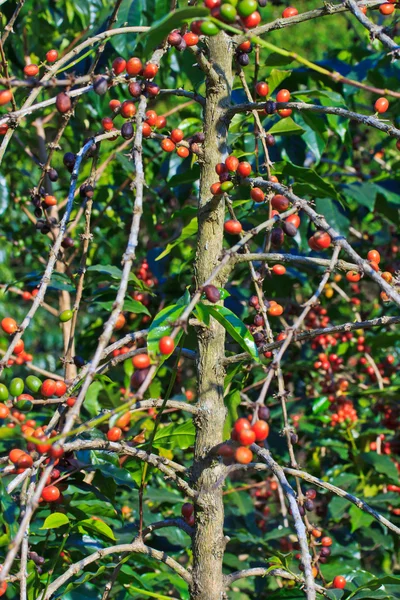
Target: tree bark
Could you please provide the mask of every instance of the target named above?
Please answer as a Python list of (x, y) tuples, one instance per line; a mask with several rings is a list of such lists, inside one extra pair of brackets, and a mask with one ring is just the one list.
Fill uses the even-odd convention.
[[(212, 318), (209, 328), (201, 327), (197, 329), (198, 348), (197, 371), (197, 380), (199, 404), (199, 414), (195, 417), (196, 437), (192, 475), (194, 486), (200, 493), (195, 509), (196, 522), (193, 540), (193, 583), (190, 590), (191, 600), (220, 600), (224, 595), (224, 586), (222, 568), (223, 557), (226, 543), (223, 531), (224, 512), (221, 486), (215, 486), (222, 473), (220, 462), (208, 455), (212, 447), (223, 441), (223, 428), (226, 414), (223, 397), (225, 371), (223, 366), (225, 338), (225, 330)], [(218, 180), (214, 166), (225, 159), (227, 154), (227, 126), (220, 118), (224, 109), (230, 105), (233, 76), (232, 71), (232, 50), (230, 38), (222, 32), (208, 40), (210, 62), (219, 76), (219, 81), (209, 75), (206, 82), (207, 92), (204, 113), (204, 154), (201, 161), (200, 194), (198, 216), (199, 225), (195, 269), (197, 288), (204, 284), (219, 261), (223, 245), (223, 226), (225, 214), (224, 196), (213, 197), (210, 191), (211, 184)], [(224, 274), (220, 274), (213, 283), (218, 286), (223, 286), (225, 282)]]

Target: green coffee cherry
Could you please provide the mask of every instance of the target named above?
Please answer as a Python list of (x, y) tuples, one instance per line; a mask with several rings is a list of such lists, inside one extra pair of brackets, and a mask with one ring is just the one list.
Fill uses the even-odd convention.
[(17, 401), (14, 406), (19, 410), (23, 412), (28, 412), (32, 409), (33, 405), (33, 404), (30, 399), (32, 397), (26, 394), (22, 394)]
[(241, 1), (238, 5), (237, 9), (240, 16), (242, 17), (246, 17), (250, 15), (256, 11), (258, 7), (258, 4), (256, 0), (241, 0)]
[(4, 384), (0, 384), (0, 401), (4, 401), (8, 399), (9, 395), (9, 393), (8, 389)]
[(210, 21), (204, 21), (201, 26), (201, 31), (203, 35), (212, 36), (214, 36), (218, 34), (220, 30), (219, 29), (217, 25)]
[(235, 8), (235, 7), (230, 4), (224, 3), (220, 8), (220, 12), (221, 16), (226, 22), (231, 23), (235, 21), (236, 20), (237, 12)]
[(225, 193), (230, 191), (234, 186), (233, 182), (229, 181), (226, 181), (221, 184), (221, 191), (225, 192)]
[(31, 375), (25, 379), (25, 383), (29, 390), (35, 393), (39, 391), (41, 387), (42, 383), (42, 382), (38, 377)]
[(23, 393), (24, 387), (24, 381), (20, 378), (15, 378), (13, 379), (12, 379), (10, 384), (9, 387), (9, 391), (11, 396), (16, 397)]
[(59, 318), (60, 322), (67, 322), (71, 320), (73, 316), (73, 311), (71, 310), (64, 310), (64, 311), (60, 313)]

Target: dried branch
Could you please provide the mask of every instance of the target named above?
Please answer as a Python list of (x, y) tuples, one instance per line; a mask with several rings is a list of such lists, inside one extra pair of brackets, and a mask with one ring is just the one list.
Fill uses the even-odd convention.
[[(299, 575), (297, 575), (278, 568), (276, 569), (257, 567), (234, 572), (225, 576), (226, 587), (231, 585), (237, 580), (249, 577), (260, 576), (264, 577), (267, 576), (271, 576), (280, 577), (284, 579), (295, 581), (301, 585), (305, 584), (304, 578)], [(322, 586), (315, 584), (315, 590), (319, 593), (326, 597), (329, 597), (326, 591)]]
[(400, 49), (398, 45), (394, 42), (395, 41), (384, 32), (384, 27), (376, 25), (361, 11), (359, 6), (355, 0), (345, 0), (345, 4), (350, 12), (352, 12), (357, 19), (370, 33), (372, 39), (378, 38), (390, 51), (394, 58), (400, 56)]

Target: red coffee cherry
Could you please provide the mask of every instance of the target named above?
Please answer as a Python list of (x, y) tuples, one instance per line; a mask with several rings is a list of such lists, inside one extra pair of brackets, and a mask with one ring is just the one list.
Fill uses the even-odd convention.
[(380, 260), (381, 260), (380, 253), (376, 250), (370, 250), (367, 255), (367, 259), (376, 263), (379, 264)]
[(4, 124), (0, 125), (0, 135), (5, 135), (9, 128), (7, 124)]
[(353, 271), (348, 271), (346, 274), (346, 279), (351, 282), (356, 282), (360, 281), (361, 277), (360, 273), (357, 272), (352, 270)]
[(136, 113), (136, 107), (134, 103), (134, 102), (127, 100), (122, 103), (120, 111), (121, 116), (125, 118), (132, 118)]
[(253, 200), (258, 203), (263, 202), (265, 199), (265, 195), (262, 189), (256, 187), (251, 189), (250, 195)]
[(1, 90), (0, 93), (0, 106), (2, 106), (10, 102), (12, 98), (12, 92), (9, 90)]
[(184, 132), (180, 129), (175, 129), (171, 131), (170, 137), (171, 139), (175, 144), (180, 142), (183, 140), (184, 136)]
[(282, 13), (282, 18), (289, 18), (295, 16), (299, 14), (297, 9), (294, 7), (287, 7)]
[(104, 117), (102, 120), (102, 126), (105, 131), (110, 131), (114, 128), (114, 124), (112, 118), (108, 117)]
[(175, 144), (170, 138), (166, 138), (161, 141), (161, 147), (164, 151), (169, 152), (173, 152), (175, 149)]
[(330, 537), (326, 536), (322, 538), (321, 541), (322, 546), (326, 547), (330, 547), (332, 544), (332, 539)]
[(28, 64), (30, 65), (26, 65), (23, 70), (26, 77), (35, 77), (39, 72), (39, 68), (37, 65), (33, 64)]
[(238, 168), (239, 164), (239, 160), (235, 156), (231, 155), (226, 158), (225, 163), (226, 166), (229, 171), (236, 172)]
[(1, 326), (4, 332), (8, 334), (13, 334), (18, 330), (18, 326), (16, 321), (12, 318), (8, 317), (4, 317), (1, 322)]
[(216, 303), (220, 300), (221, 296), (220, 290), (215, 286), (211, 284), (208, 284), (210, 285), (206, 285), (203, 289), (203, 292), (205, 295), (208, 301), (212, 303)]
[(318, 231), (314, 234), (313, 239), (315, 246), (319, 249), (327, 249), (330, 245), (332, 240), (328, 233), (322, 231)]
[(143, 68), (142, 75), (145, 79), (153, 79), (156, 75), (158, 71), (159, 67), (154, 63), (149, 63)]
[(127, 64), (125, 59), (121, 57), (117, 57), (113, 62), (112, 64), (112, 68), (115, 74), (118, 75), (124, 72), (126, 68), (126, 64)]
[[(389, 103), (387, 99), (383, 97), (377, 99), (374, 105), (375, 111), (379, 113), (380, 114), (382, 114), (386, 112), (389, 106)], [(390, 6), (393, 6), (388, 3), (386, 3)], [(381, 7), (385, 5), (381, 5)]]
[(50, 49), (46, 54), (46, 58), (49, 63), (53, 63), (54, 62), (58, 59), (59, 55), (57, 50), (53, 49)]
[(138, 82), (134, 81), (133, 81), (129, 84), (128, 89), (129, 92), (132, 97), (137, 98), (141, 95), (142, 91), (142, 84)]
[(190, 47), (198, 44), (199, 40), (199, 36), (192, 32), (187, 32), (183, 37), (183, 38), (189, 48)]
[(251, 173), (252, 169), (250, 164), (248, 162), (244, 161), (242, 162), (240, 162), (237, 168), (237, 170), (238, 174), (242, 177), (248, 177)]
[(276, 303), (272, 304), (272, 301), (270, 301), (270, 306), (267, 311), (270, 316), (280, 316), (283, 314), (284, 310), (282, 306)]
[(256, 85), (255, 90), (256, 88), (256, 93), (261, 97), (265, 97), (267, 96), (269, 91), (269, 87), (267, 83), (265, 82), (258, 82)]
[(117, 99), (111, 99), (109, 103), (109, 107), (113, 112), (117, 110), (121, 105), (121, 102)]
[(268, 437), (269, 433), (269, 426), (267, 422), (263, 420), (259, 420), (253, 425), (252, 429), (255, 434), (255, 440), (258, 442), (263, 441)]
[(186, 158), (188, 157), (190, 153), (189, 149), (183, 146), (181, 146), (177, 148), (177, 154), (182, 158)]
[(288, 109), (290, 108), (286, 109), (280, 109), (278, 112), (279, 115), (283, 118), (285, 118), (289, 117), (292, 113), (292, 109)]
[(58, 380), (55, 383), (55, 392), (54, 392), (57, 397), (61, 397), (65, 394), (67, 390), (67, 386), (64, 381)]
[(107, 433), (107, 439), (110, 441), (115, 442), (119, 441), (122, 437), (122, 430), (118, 427), (112, 427)]
[(57, 200), (55, 197), (55, 196), (50, 195), (46, 195), (44, 199), (44, 202), (48, 207), (57, 205)]
[(54, 395), (56, 390), (56, 383), (55, 381), (50, 379), (45, 379), (47, 380), (44, 380), (40, 389), (41, 396), (42, 395), (46, 397), (50, 397)]
[(241, 447), (237, 448), (234, 455), (236, 462), (240, 463), (241, 464), (247, 464), (251, 462), (253, 458), (253, 454), (249, 448), (241, 446)]
[(22, 450), (17, 448), (10, 450), (8, 457), (11, 462), (15, 464), (17, 464), (18, 461), (20, 457), (21, 457), (26, 453)]
[(126, 319), (123, 313), (120, 313), (116, 321), (114, 329), (117, 330), (119, 330), (123, 328), (126, 322)]
[(289, 102), (290, 98), (290, 94), (289, 90), (285, 89), (280, 89), (276, 96), (276, 101), (279, 102)]
[(16, 344), (14, 347), (13, 353), (16, 355), (17, 355), (21, 354), (24, 350), (24, 342), (21, 338)]
[(8, 407), (5, 405), (6, 404), (0, 403), (0, 419), (4, 419), (8, 417), (10, 413), (10, 411)]
[(388, 2), (387, 2), (385, 3), (384, 3), (379, 6), (379, 10), (382, 15), (387, 16), (393, 13), (395, 9), (395, 7), (392, 3)]
[(60, 497), (61, 494), (59, 489), (55, 486), (50, 485), (44, 488), (42, 493), (42, 497), (45, 502), (53, 502), (57, 501)]
[(272, 207), (280, 212), (287, 210), (290, 204), (290, 203), (289, 199), (285, 196), (280, 194), (276, 194), (271, 200), (271, 205)]
[(52, 445), (50, 452), (51, 457), (55, 459), (58, 459), (62, 457), (64, 453), (64, 451), (61, 446), (56, 445)]
[(260, 12), (256, 11), (246, 17), (242, 17), (242, 21), (245, 27), (249, 29), (251, 29), (257, 27), (261, 21), (261, 17)]
[(279, 264), (272, 266), (272, 270), (275, 275), (283, 275), (286, 273), (286, 269), (285, 266)]
[(166, 127), (167, 121), (165, 117), (161, 115), (157, 117), (155, 125), (155, 126), (157, 129), (161, 129), (165, 127)]
[(220, 182), (216, 182), (211, 185), (210, 190), (213, 195), (218, 195), (222, 194), (221, 185), (221, 183)]
[(142, 72), (142, 68), (143, 70), (143, 65), (140, 59), (136, 57), (132, 57), (127, 61), (126, 66), (126, 70), (129, 76), (135, 76)]
[(237, 419), (234, 425), (233, 430), (238, 434), (242, 431), (246, 429), (247, 430), (251, 429), (251, 426), (247, 418), (240, 418), (238, 419)]
[(132, 357), (132, 362), (133, 366), (137, 369), (144, 369), (149, 367), (150, 365), (150, 359), (148, 355), (146, 354), (139, 354)]
[(346, 585), (346, 579), (342, 576), (335, 576), (335, 578), (333, 580), (333, 585), (332, 583), (333, 588), (338, 589), (344, 589)]
[(256, 436), (255, 432), (251, 429), (244, 429), (237, 435), (237, 439), (240, 444), (244, 446), (248, 446), (255, 442), (256, 440)]
[(64, 92), (62, 92), (57, 95), (56, 100), (56, 107), (58, 111), (62, 114), (63, 114), (71, 110), (72, 104), (70, 97)]
[(224, 223), (224, 231), (229, 234), (233, 235), (237, 235), (241, 233), (242, 231), (242, 226), (240, 222), (234, 219), (230, 219)]
[(155, 126), (157, 121), (157, 113), (153, 110), (148, 110), (146, 113), (146, 123), (147, 123), (151, 126)]
[(25, 453), (23, 453), (18, 459), (16, 463), (17, 468), (20, 469), (27, 469), (32, 467), (33, 463), (33, 459), (29, 454)]
[(289, 223), (295, 226), (297, 230), (297, 228), (300, 226), (301, 221), (299, 215), (295, 214), (293, 214), (288, 217), (285, 220), (286, 223)]
[(174, 350), (175, 344), (174, 340), (169, 336), (165, 336), (160, 339), (159, 344), (159, 350), (161, 354), (165, 355), (169, 355)]

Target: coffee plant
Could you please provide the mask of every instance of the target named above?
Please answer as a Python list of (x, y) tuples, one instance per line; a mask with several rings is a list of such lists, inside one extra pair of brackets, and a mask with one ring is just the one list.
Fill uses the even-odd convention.
[(300, 1), (293, 7), (280, 0), (63, 0), (5, 0), (1, 1), (0, 80), (0, 464), (0, 597), (24, 600), (146, 600), (387, 599), (400, 598), (400, 409), (399, 405), (400, 319), (400, 226), (399, 32), (395, 0)]

